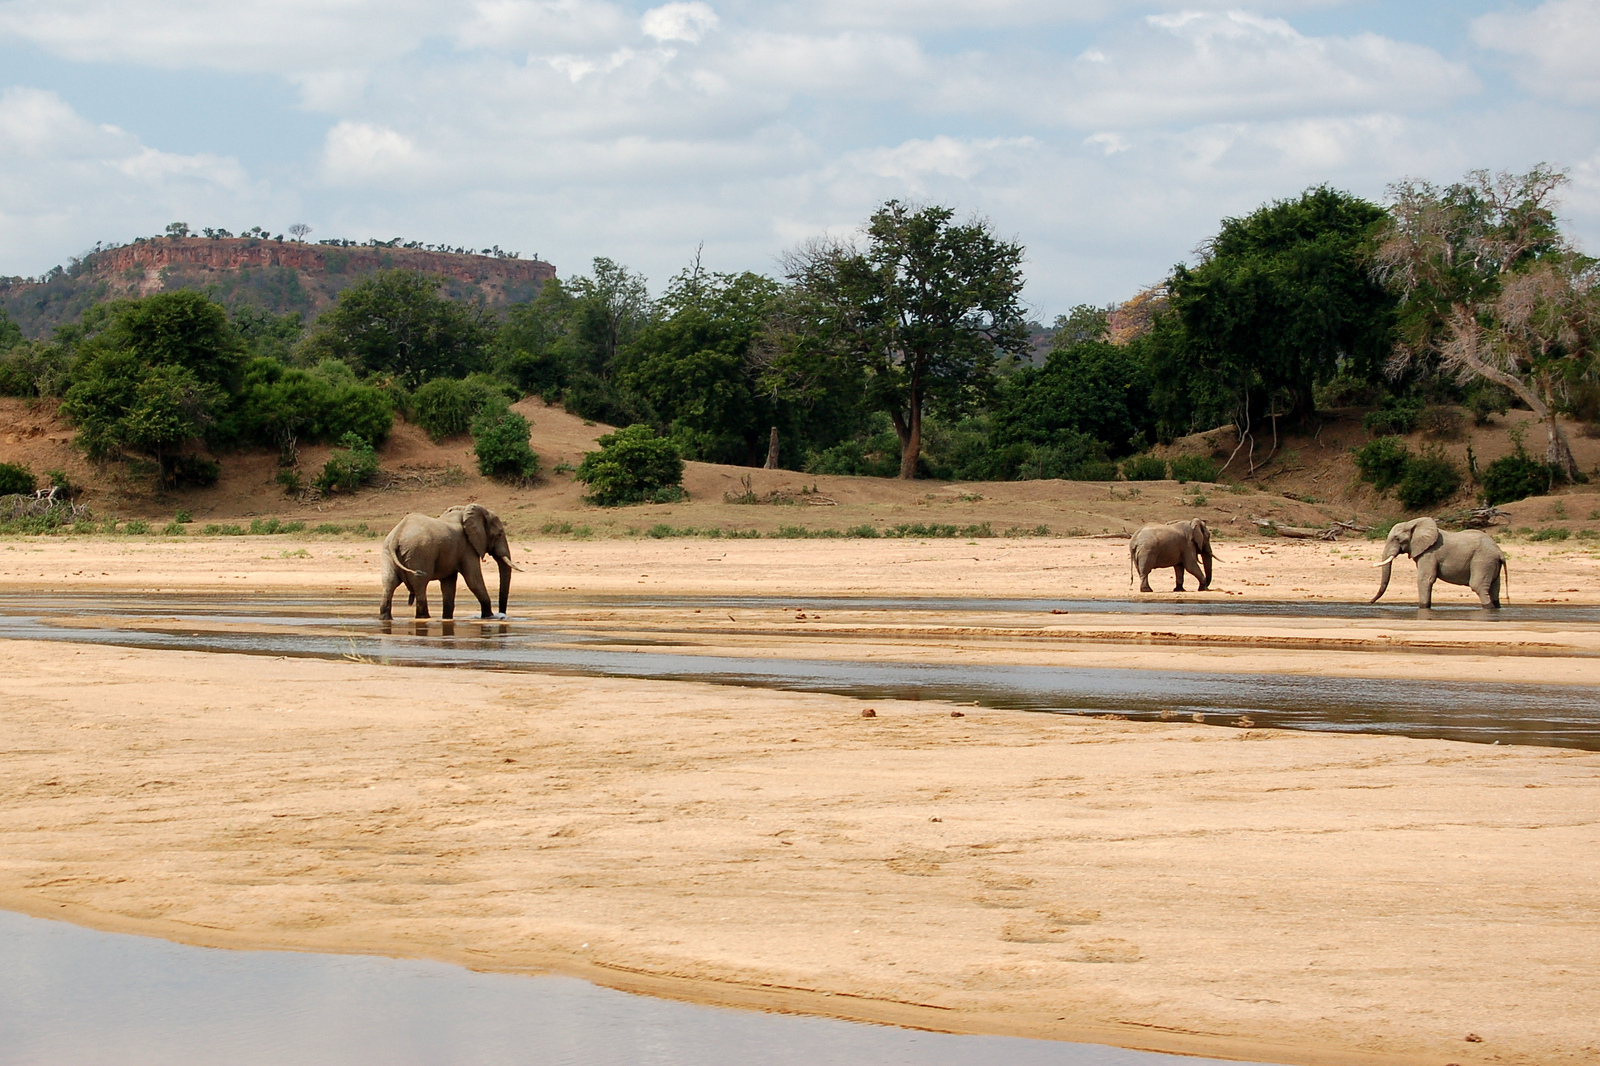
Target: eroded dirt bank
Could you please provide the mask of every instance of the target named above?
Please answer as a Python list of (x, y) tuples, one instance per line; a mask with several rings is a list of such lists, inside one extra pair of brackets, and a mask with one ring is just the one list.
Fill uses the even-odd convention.
[(957, 1030), (1023, 1034), (1289, 1063), (1580, 1063), (1600, 1057), (1591, 1022), (1600, 960), (1600, 756), (1581, 752), (1077, 719), (878, 701), (869, 720), (856, 699), (659, 682), (529, 676), (7, 641), (0, 651), (0, 906), (209, 945), (429, 955), (498, 970), (554, 969), (645, 992)]

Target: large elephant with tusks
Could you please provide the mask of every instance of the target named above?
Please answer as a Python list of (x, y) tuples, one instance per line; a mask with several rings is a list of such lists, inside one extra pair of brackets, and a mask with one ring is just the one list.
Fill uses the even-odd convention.
[(1184, 576), (1186, 572), (1197, 578), (1199, 591), (1206, 591), (1211, 583), (1213, 567), (1213, 555), (1208, 527), (1204, 520), (1196, 519), (1146, 525), (1134, 533), (1129, 543), (1131, 575), (1136, 573), (1140, 580), (1140, 592), (1152, 592), (1148, 577), (1152, 570), (1172, 567), (1175, 572), (1175, 591), (1184, 592)]
[(418, 619), (430, 618), (425, 587), (431, 581), (439, 582), (444, 620), (453, 618), (457, 577), (462, 577), (480, 604), (483, 619), (495, 617), (480, 565), (481, 558), (492, 556), (499, 567), (499, 617), (505, 617), (511, 572), (514, 568), (502, 519), (479, 503), (451, 507), (437, 518), (415, 513), (405, 516), (384, 539), (382, 568), (383, 597), (380, 608), (380, 620), (392, 619), (392, 597), (398, 585), (406, 584)]
[(1509, 575), (1503, 553), (1492, 537), (1480, 530), (1443, 532), (1433, 518), (1421, 518), (1394, 525), (1387, 536), (1382, 559), (1372, 565), (1382, 568), (1382, 580), (1373, 603), (1382, 597), (1389, 584), (1393, 560), (1404, 553), (1417, 563), (1419, 608), (1430, 608), (1434, 584), (1438, 581), (1467, 586), (1478, 595), (1482, 607), (1498, 609), (1501, 605), (1502, 574)]

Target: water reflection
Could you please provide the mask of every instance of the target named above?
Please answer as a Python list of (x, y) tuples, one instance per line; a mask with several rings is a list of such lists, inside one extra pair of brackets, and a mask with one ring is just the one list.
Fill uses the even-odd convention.
[[(601, 636), (548, 624), (480, 619), (374, 621), (347, 599), (275, 597), (262, 600), (260, 615), (238, 615), (236, 604), (186, 598), (150, 603), (142, 597), (97, 596), (93, 600), (93, 614), (140, 614), (162, 620), (155, 628), (63, 627), (45, 623), (72, 610), (39, 597), (0, 597), (0, 637), (91, 642), (133, 647), (329, 658), (364, 658), (387, 663), (698, 681), (876, 698), (939, 699), (1026, 711), (1126, 715), (1132, 718), (1212, 716), (1212, 724), (1236, 724), (1243, 718), (1261, 727), (1376, 733), (1488, 743), (1545, 745), (1600, 750), (1600, 689), (1578, 686), (1234, 674), (1009, 664), (951, 665), (901, 662), (786, 659), (631, 650), (691, 643), (644, 636)], [(946, 609), (989, 609), (1006, 601), (944, 599)], [(784, 606), (802, 602), (809, 610), (826, 601), (747, 597), (738, 602)], [(732, 602), (729, 598), (679, 598), (674, 603), (711, 605)], [(892, 605), (900, 601), (846, 601), (853, 608), (864, 602)]]
[(485, 974), (427, 961), (272, 952), (232, 952), (96, 931), (0, 911), (0, 1059), (10, 1066), (256, 1066), (477, 1066), (748, 1066), (853, 1066), (861, 1063), (936, 1066), (1222, 1066), (1217, 1060), (1168, 1056), (1101, 1046), (996, 1037), (956, 1036), (809, 1018), (700, 1007), (620, 993), (569, 978)]

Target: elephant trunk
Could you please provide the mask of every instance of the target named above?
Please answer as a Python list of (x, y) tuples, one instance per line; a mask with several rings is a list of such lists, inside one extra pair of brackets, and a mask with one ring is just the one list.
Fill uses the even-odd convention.
[(1379, 564), (1382, 568), (1380, 588), (1369, 603), (1376, 603), (1384, 594), (1390, 581), (1394, 556), (1389, 556)]
[(1200, 586), (1200, 591), (1206, 591), (1211, 584), (1213, 573), (1213, 554), (1209, 542), (1203, 548), (1201, 554), (1204, 578)]
[(508, 554), (494, 556), (499, 570), (499, 583), (498, 612), (502, 615), (506, 614), (511, 574), (513, 565)]

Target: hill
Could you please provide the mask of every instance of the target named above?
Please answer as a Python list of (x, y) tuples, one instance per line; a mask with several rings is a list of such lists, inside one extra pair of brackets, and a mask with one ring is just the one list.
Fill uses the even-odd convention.
[(77, 319), (86, 308), (104, 300), (184, 289), (202, 290), (231, 310), (249, 307), (276, 314), (297, 313), (310, 318), (334, 301), (339, 292), (377, 270), (408, 269), (439, 277), (445, 295), (492, 309), (531, 300), (557, 269), (543, 260), (437, 251), (380, 244), (306, 243), (269, 238), (143, 237), (131, 244), (97, 250), (38, 279), (0, 278), (0, 307), (31, 339), (47, 336), (57, 327)]
[[(1042, 525), (1054, 535), (1125, 533), (1148, 521), (1203, 516), (1222, 539), (1257, 537), (1257, 517), (1289, 526), (1325, 528), (1338, 519), (1374, 524), (1403, 515), (1400, 504), (1359, 481), (1348, 448), (1366, 438), (1358, 412), (1332, 412), (1313, 434), (1285, 438), (1274, 457), (1241, 484), (1213, 486), (1162, 481), (1134, 482), (1020, 481), (975, 483), (817, 475), (697, 462), (686, 463), (684, 502), (603, 509), (583, 502), (585, 487), (571, 479), (570, 470), (610, 429), (529, 397), (513, 406), (532, 421), (531, 445), (542, 458), (546, 478), (528, 489), (515, 489), (478, 475), (469, 437), (434, 442), (418, 427), (399, 420), (379, 452), (382, 474), (377, 489), (320, 499), (286, 497), (278, 482), (275, 450), (222, 455), (222, 477), (214, 487), (154, 494), (147, 480), (130, 479), (116, 463), (96, 467), (70, 443), (74, 430), (56, 415), (54, 403), (0, 398), (0, 461), (23, 463), (37, 475), (56, 468), (87, 490), (85, 498), (97, 518), (138, 518), (164, 522), (180, 509), (190, 512), (197, 523), (248, 523), (255, 516), (386, 528), (408, 511), (435, 513), (464, 500), (480, 500), (503, 515), (515, 537), (557, 534), (636, 536), (658, 528), (774, 533), (937, 525), (972, 536), (1034, 533)], [(1600, 496), (1590, 484), (1507, 505), (1513, 528), (1556, 526), (1588, 539), (1600, 532)], [(1511, 452), (1516, 431), (1536, 441), (1540, 430), (1528, 412), (1512, 411), (1487, 427), (1472, 427), (1459, 439), (1438, 446), (1464, 466), (1469, 444), (1481, 464)], [(1178, 441), (1166, 451), (1225, 456), (1232, 446), (1230, 429)], [(1600, 466), (1600, 440), (1580, 436), (1573, 425), (1573, 443), (1585, 471)], [(325, 444), (300, 447), (301, 470), (315, 474), (331, 451)], [(1470, 486), (1433, 511), (1446, 514), (1473, 504)], [(1243, 476), (1237, 460), (1224, 477)], [(1430, 446), (1418, 436), (1410, 442), (1416, 451)]]

